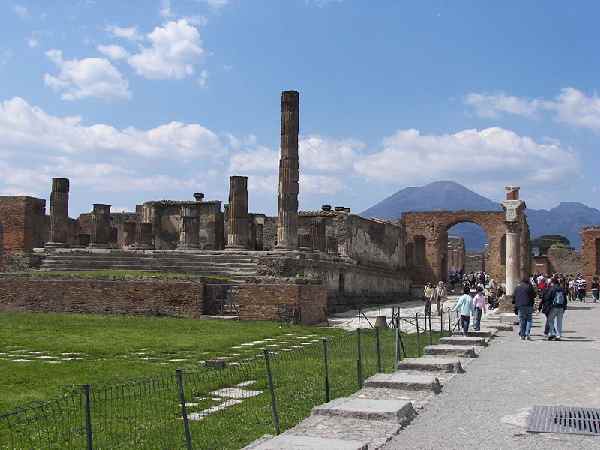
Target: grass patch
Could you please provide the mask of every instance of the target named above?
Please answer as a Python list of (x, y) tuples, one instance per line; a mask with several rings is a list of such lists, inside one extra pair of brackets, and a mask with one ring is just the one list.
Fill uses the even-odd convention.
[[(329, 374), (331, 399), (349, 395), (359, 389), (357, 366), (359, 351), (357, 334), (333, 329), (279, 325), (271, 322), (242, 322), (108, 316), (91, 316), (58, 314), (0, 313), (0, 342), (40, 351), (83, 352), (87, 357), (69, 364), (0, 362), (0, 370), (9, 376), (0, 381), (0, 400), (5, 409), (29, 399), (42, 399), (73, 390), (60, 385), (92, 383), (92, 415), (96, 448), (179, 448), (183, 446), (183, 430), (174, 371), (175, 367), (184, 366), (185, 396), (191, 416), (197, 418), (208, 408), (222, 409), (190, 423), (194, 448), (237, 449), (265, 434), (274, 432), (264, 358), (256, 358), (262, 347), (272, 345), (270, 359), (282, 431), (292, 427), (309, 415), (311, 408), (325, 401), (324, 355), (321, 337), (328, 335)], [(34, 423), (23, 421), (18, 433), (17, 447), (82, 447), (84, 442), (80, 395), (68, 395), (47, 408), (52, 414), (29, 413)], [(252, 362), (219, 370), (199, 369), (196, 363), (181, 362), (165, 366), (137, 359), (123, 359), (120, 355), (140, 351), (153, 354), (189, 355), (188, 361), (218, 355), (226, 351), (245, 352), (243, 344), (262, 339), (263, 344), (251, 346), (255, 358)], [(378, 372), (377, 347), (380, 351), (382, 369), (388, 372), (393, 369), (394, 331), (381, 331), (378, 347), (375, 330), (363, 330), (360, 340), (363, 379)], [(416, 335), (402, 335), (406, 356), (416, 357), (429, 342), (429, 337), (421, 335), (418, 345)], [(249, 381), (255, 382), (243, 389), (256, 392), (241, 399), (220, 397), (215, 391)], [(292, 340), (292, 333), (298, 348), (285, 344), (286, 351), (277, 343)], [(4, 444), (0, 420), (0, 448)], [(432, 335), (433, 344), (439, 340), (439, 334)], [(137, 382), (124, 382), (137, 377)]]

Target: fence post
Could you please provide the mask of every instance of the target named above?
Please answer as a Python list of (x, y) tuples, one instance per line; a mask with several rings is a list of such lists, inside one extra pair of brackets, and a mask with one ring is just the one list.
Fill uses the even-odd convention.
[(398, 371), (399, 351), (399, 328), (395, 328), (394, 358), (394, 363), (393, 368), (394, 366), (394, 371)]
[(417, 346), (417, 356), (420, 356), (421, 351), (420, 344), (420, 335), (419, 324), (418, 313), (415, 313), (416, 332), (417, 334), (416, 338)]
[(357, 374), (358, 388), (362, 388), (363, 381), (362, 366), (362, 356), (361, 333), (361, 329), (357, 327)]
[(277, 435), (280, 435), (280, 430), (279, 417), (277, 408), (275, 391), (273, 381), (272, 373), (270, 365), (269, 352), (267, 349), (263, 349), (267, 374), (269, 388), (271, 396), (271, 402), (272, 416), (275, 429)]
[(193, 449), (192, 443), (192, 439), (189, 424), (185, 396), (183, 380), (183, 374), (181, 369), (176, 369), (176, 379), (178, 387), (178, 391), (179, 399), (181, 406), (181, 412), (183, 421), (185, 437), (186, 441), (186, 448), (189, 450)]
[(82, 385), (85, 417), (86, 444), (86, 450), (93, 450), (93, 434), (91, 414), (91, 386), (88, 384)]
[(377, 365), (378, 373), (379, 373), (383, 372), (382, 363), (381, 347), (380, 342), (380, 330), (377, 326), (376, 331), (376, 341), (377, 361)]
[(324, 363), (325, 386), (325, 401), (326, 403), (330, 401), (330, 383), (329, 379), (328, 358), (328, 343), (327, 338), (322, 338), (323, 347)]

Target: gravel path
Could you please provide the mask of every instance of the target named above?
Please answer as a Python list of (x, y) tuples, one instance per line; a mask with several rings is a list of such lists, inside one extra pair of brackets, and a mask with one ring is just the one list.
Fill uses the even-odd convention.
[(521, 341), (515, 333), (502, 332), (480, 356), (468, 366), (467, 373), (453, 378), (416, 419), (384, 448), (389, 449), (562, 449), (600, 449), (600, 437), (559, 434), (532, 434), (526, 432), (526, 419), (530, 408), (535, 405), (551, 405), (582, 406), (600, 408), (600, 304), (578, 304), (572, 304), (566, 313), (562, 342), (550, 342), (543, 339), (544, 315), (534, 315), (533, 341)]

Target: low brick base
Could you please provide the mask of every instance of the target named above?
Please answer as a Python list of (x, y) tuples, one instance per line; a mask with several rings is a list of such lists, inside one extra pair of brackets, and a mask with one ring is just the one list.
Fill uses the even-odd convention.
[(287, 310), (297, 310), (297, 319), (300, 323), (308, 325), (322, 323), (327, 320), (327, 289), (320, 285), (271, 284), (248, 284), (232, 287), (230, 293), (231, 299), (239, 305), (239, 314), (240, 320), (281, 320), (280, 313), (283, 305), (287, 305)]
[(66, 312), (71, 313), (123, 314), (144, 315), (160, 315), (197, 318), (202, 314), (203, 302), (204, 284), (196, 282), (168, 281), (111, 281), (89, 280), (42, 280), (23, 277), (11, 276), (0, 278), (0, 311)]

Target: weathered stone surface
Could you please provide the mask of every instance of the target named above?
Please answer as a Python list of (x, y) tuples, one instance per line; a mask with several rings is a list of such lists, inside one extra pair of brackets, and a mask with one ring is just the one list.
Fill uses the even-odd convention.
[(437, 345), (426, 346), (424, 349), (424, 354), (428, 355), (441, 356), (447, 355), (451, 356), (460, 357), (474, 358), (478, 356), (472, 346), (446, 345), (441, 344)]
[(484, 346), (488, 346), (488, 342), (487, 338), (475, 337), (451, 336), (449, 337), (444, 337), (439, 340), (439, 344), (455, 345), (459, 345)]
[(496, 321), (491, 324), (497, 331), (513, 331), (513, 326), (512, 324), (508, 324), (502, 323), (500, 321)]
[(394, 372), (396, 373), (384, 374), (385, 373), (376, 374), (364, 381), (364, 386), (375, 388), (379, 387), (384, 388), (388, 388), (412, 390), (428, 390), (437, 393), (441, 392), (442, 387), (437, 377), (426, 374), (407, 374), (400, 371)]
[[(496, 335), (497, 329), (495, 328), (490, 328), (488, 329), (482, 329), (478, 331), (472, 330), (468, 331), (467, 336), (470, 337), (479, 337), (490, 338)], [(462, 332), (458, 331), (456, 331), (452, 334), (455, 336), (462, 336)]]
[(285, 433), (279, 436), (272, 438), (262, 439), (243, 448), (247, 450), (319, 450), (323, 449), (332, 450), (368, 450), (368, 443), (354, 440), (331, 439), (318, 437), (302, 436)]
[(65, 246), (69, 240), (69, 219), (68, 215), (69, 187), (69, 180), (66, 178), (53, 178), (52, 186), (52, 190), (50, 198), (50, 217), (49, 244), (52, 246)]
[(248, 203), (248, 190), (247, 185), (248, 181), (248, 177), (240, 176), (230, 176), (230, 183), (228, 212), (228, 229), (227, 248), (234, 249), (243, 249), (247, 248), (249, 240), (249, 226)]
[(340, 398), (316, 407), (312, 411), (312, 415), (336, 416), (369, 420), (386, 420), (399, 422), (405, 420), (405, 418), (414, 416), (415, 413), (411, 403), (399, 400), (377, 400), (354, 398)]
[(403, 370), (438, 371), (452, 373), (463, 373), (464, 371), (459, 359), (446, 357), (435, 357), (412, 358), (407, 358), (398, 362), (398, 369)]

